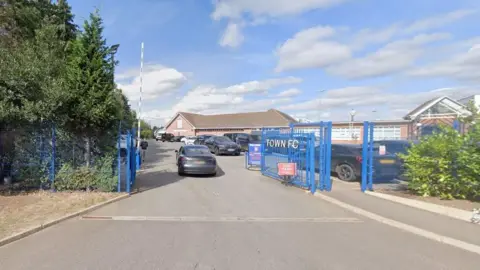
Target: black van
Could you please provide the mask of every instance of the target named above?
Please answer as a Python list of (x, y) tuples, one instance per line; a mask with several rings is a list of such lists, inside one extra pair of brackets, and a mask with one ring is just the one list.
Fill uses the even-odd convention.
[(174, 135), (170, 133), (164, 133), (163, 135), (162, 133), (161, 140), (163, 142), (167, 141), (170, 142), (174, 137)]

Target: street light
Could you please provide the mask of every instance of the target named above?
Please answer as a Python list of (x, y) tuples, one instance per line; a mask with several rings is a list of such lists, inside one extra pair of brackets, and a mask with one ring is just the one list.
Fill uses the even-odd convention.
[(350, 137), (352, 139), (354, 139), (353, 129), (354, 123), (354, 118), (356, 114), (356, 111), (353, 109), (352, 109), (349, 114), (350, 114), (350, 121), (349, 125)]
[(352, 109), (349, 114), (350, 114), (350, 122), (354, 122), (354, 118), (356, 114), (356, 111), (353, 109)]

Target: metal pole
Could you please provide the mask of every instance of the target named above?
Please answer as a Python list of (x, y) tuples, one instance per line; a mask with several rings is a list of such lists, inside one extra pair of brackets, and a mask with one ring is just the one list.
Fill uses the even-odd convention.
[(143, 85), (143, 71), (144, 51), (144, 44), (142, 41), (141, 46), (141, 56), (140, 75), (140, 93), (138, 107), (138, 122), (137, 145), (137, 149), (140, 149), (140, 145), (141, 125), (141, 105), (142, 101)]

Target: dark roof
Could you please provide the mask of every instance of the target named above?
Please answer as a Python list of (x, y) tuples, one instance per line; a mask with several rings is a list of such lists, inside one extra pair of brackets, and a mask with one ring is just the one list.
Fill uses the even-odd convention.
[(181, 115), (197, 129), (220, 128), (249, 128), (272, 127), (288, 127), (290, 123), (297, 123), (297, 121), (289, 115), (274, 109), (262, 112), (252, 112), (228, 114), (206, 115), (184, 112), (180, 112), (176, 115)]

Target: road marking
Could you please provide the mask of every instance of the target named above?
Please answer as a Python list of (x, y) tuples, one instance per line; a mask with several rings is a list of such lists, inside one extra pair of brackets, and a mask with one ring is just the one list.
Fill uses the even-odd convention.
[(173, 216), (83, 216), (81, 220), (99, 220), (122, 221), (146, 221), (169, 222), (264, 222), (268, 223), (277, 222), (309, 223), (360, 223), (364, 221), (357, 218), (326, 218), (328, 217), (320, 218), (278, 218), (256, 217), (209, 217), (181, 216), (177, 217)]
[(409, 232), (414, 234), (420, 236), (458, 248), (475, 253), (480, 255), (480, 246), (476, 245), (452, 238), (434, 233), (420, 228), (387, 218), (365, 210), (340, 201), (331, 197), (317, 192), (314, 195), (324, 200), (357, 214), (387, 225)]

